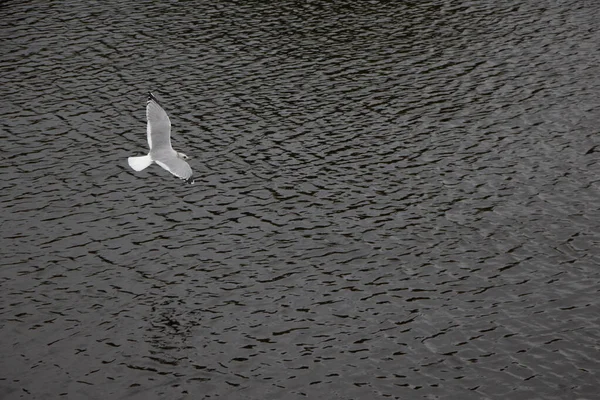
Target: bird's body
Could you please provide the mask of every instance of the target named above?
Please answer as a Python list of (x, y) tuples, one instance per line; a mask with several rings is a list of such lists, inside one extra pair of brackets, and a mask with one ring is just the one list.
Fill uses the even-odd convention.
[(155, 162), (163, 168), (188, 183), (193, 183), (192, 172), (191, 168), (186, 161), (189, 157), (182, 153), (176, 152), (171, 146), (170, 138), (171, 124), (168, 116), (152, 93), (148, 93), (148, 97), (146, 109), (147, 123), (147, 138), (150, 150), (148, 154), (144, 156), (134, 157), (128, 157), (129, 166), (136, 171), (140, 171), (146, 168)]

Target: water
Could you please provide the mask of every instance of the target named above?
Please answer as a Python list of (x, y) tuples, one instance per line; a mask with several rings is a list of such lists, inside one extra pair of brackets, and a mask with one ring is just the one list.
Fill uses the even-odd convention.
[[(600, 389), (600, 270), (600, 127), (600, 5), (587, 1), (548, 1), (300, 2), (288, 0), (274, 3), (222, 1), (210, 2), (8, 2), (1, 6), (1, 209), (0, 396), (4, 399), (88, 398), (367, 399), (593, 399)], [(129, 170), (125, 158), (146, 151), (144, 106), (146, 90), (155, 92), (172, 118), (174, 147), (191, 156), (197, 184), (188, 186), (155, 165), (140, 174)]]

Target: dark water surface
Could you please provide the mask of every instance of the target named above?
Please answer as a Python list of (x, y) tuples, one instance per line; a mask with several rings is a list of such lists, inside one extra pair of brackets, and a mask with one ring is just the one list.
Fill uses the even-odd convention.
[[(1, 4), (0, 123), (0, 197), (2, 224), (0, 243), (0, 398), (5, 399), (380, 399), (595, 399), (600, 391), (600, 5), (594, 1), (277, 1), (81, 2), (72, 1), (8, 1)], [(191, 156), (197, 184), (188, 186), (155, 165), (138, 174), (128, 168), (126, 157), (145, 153), (145, 92), (152, 89), (172, 117), (175, 147)]]

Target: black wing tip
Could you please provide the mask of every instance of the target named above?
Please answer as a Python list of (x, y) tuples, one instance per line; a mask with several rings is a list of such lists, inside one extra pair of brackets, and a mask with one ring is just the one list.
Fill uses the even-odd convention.
[(153, 92), (148, 91), (147, 98), (147, 102), (149, 102), (153, 101), (160, 105), (160, 103), (155, 97), (152, 93)]
[(196, 182), (195, 181), (193, 177), (189, 177), (191, 178), (185, 179), (185, 182), (191, 185), (192, 185)]

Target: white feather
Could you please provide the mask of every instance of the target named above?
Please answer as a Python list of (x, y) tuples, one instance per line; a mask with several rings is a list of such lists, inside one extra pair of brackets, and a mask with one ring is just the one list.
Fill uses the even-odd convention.
[(143, 170), (152, 164), (153, 160), (151, 159), (150, 155), (144, 155), (146, 156), (130, 157), (128, 158), (128, 162), (131, 168), (135, 170), (135, 171), (139, 171)]

